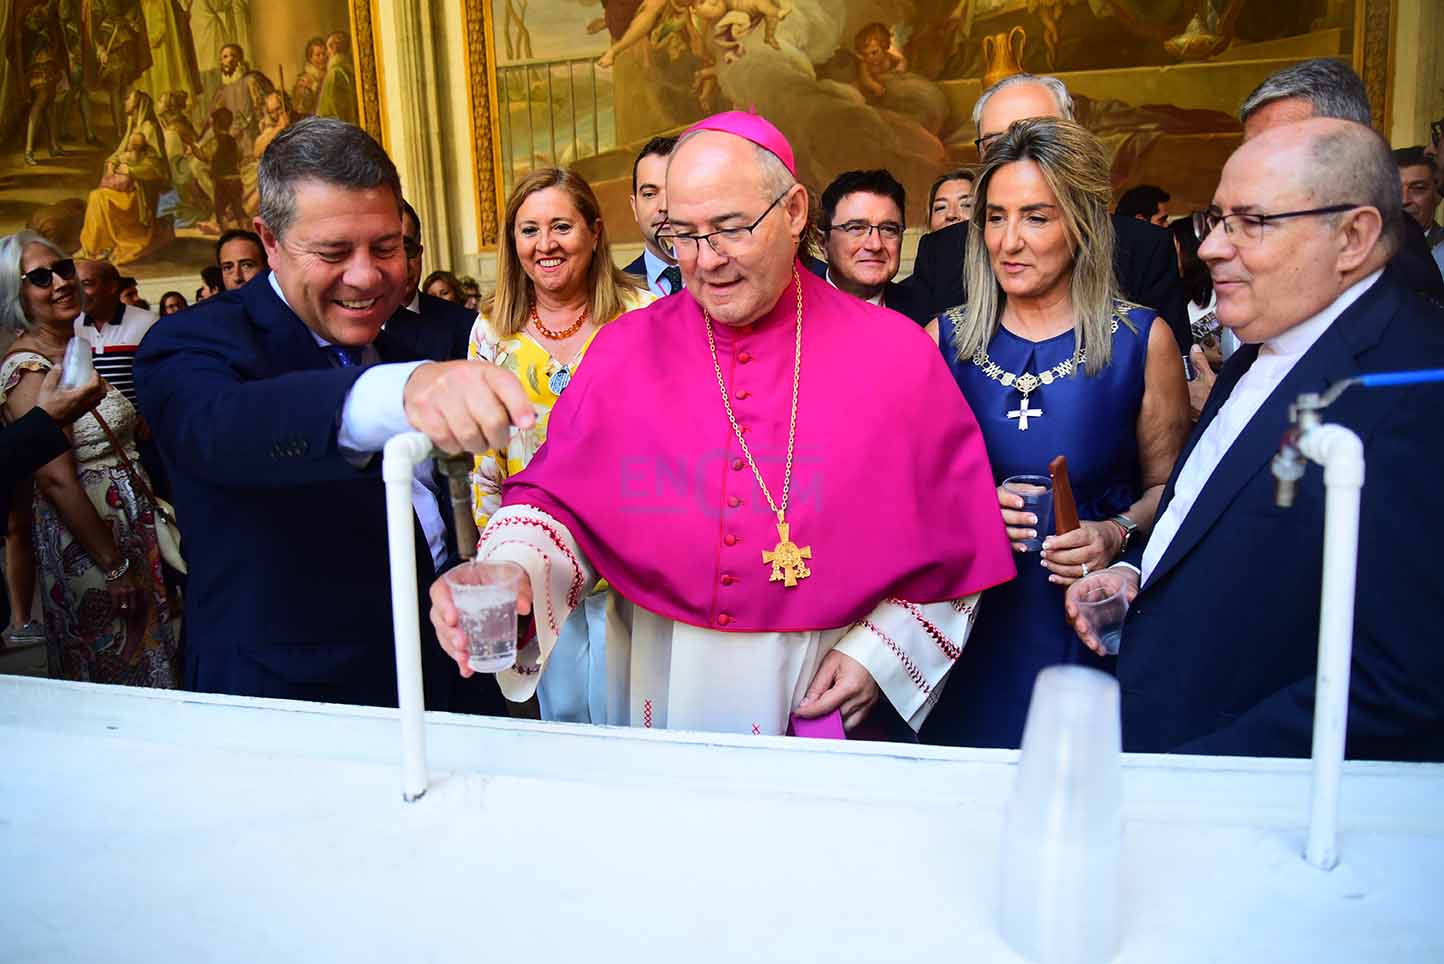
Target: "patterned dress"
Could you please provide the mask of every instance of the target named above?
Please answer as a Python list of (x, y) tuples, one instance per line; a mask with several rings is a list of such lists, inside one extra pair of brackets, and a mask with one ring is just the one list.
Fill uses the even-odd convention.
[[(484, 531), (489, 518), (501, 507), (501, 481), (525, 468), (545, 440), (550, 414), (568, 380), (594, 342), (596, 331), (571, 359), (557, 359), (525, 332), (507, 337), (498, 336), (483, 313), (474, 324), (467, 357), (486, 359), (514, 373), (523, 385), (538, 419), (530, 430), (513, 428), (506, 454), (493, 450), (477, 457), (472, 477), (472, 496), (478, 531)], [(607, 675), (605, 657), (605, 583), (600, 583), (564, 624), (536, 693), (544, 720), (605, 724), (607, 720)], [(658, 297), (649, 291), (633, 291), (624, 296), (625, 311), (648, 305)]]
[[(596, 330), (572, 359), (556, 359), (526, 332), (504, 337), (494, 332), (490, 320), (483, 314), (479, 314), (470, 338), (467, 357), (484, 359), (508, 370), (520, 380), (538, 418), (531, 429), (513, 429), (504, 462), (495, 450), (477, 457), (472, 478), (473, 502), (478, 531), (484, 530), (487, 521), (501, 505), (500, 486), (504, 479), (521, 471), (544, 442), (550, 414), (560, 395), (553, 387), (554, 377), (564, 368), (573, 375), (601, 328)], [(636, 291), (624, 295), (625, 312), (641, 308), (658, 299), (651, 291)]]
[[(113, 604), (102, 570), (70, 533), (53, 505), (35, 489), (33, 499), (33, 536), (47, 634), (51, 676), (72, 680), (169, 688), (180, 685), (177, 651), (180, 630), (179, 615), (168, 597), (163, 579), (152, 506), (136, 489), (96, 418), (88, 413), (74, 423), (72, 446), (79, 482), (133, 570), (142, 573), (150, 593), (142, 610), (124, 613)], [(113, 387), (97, 408), (122, 444), (137, 472), (143, 472), (134, 443), (137, 410)], [(34, 352), (16, 352), (0, 362), (0, 405), (26, 372), (43, 372), (52, 367), (50, 360)]]

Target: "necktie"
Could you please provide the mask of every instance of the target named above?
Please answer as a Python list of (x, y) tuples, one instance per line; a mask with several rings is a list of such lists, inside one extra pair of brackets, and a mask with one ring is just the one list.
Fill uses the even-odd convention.
[(323, 349), (330, 357), (334, 359), (340, 368), (359, 367), (362, 363), (364, 348), (333, 345), (324, 345)]
[(669, 294), (678, 292), (682, 287), (682, 282), (680, 270), (676, 265), (665, 268), (661, 276), (667, 283), (669, 287)]

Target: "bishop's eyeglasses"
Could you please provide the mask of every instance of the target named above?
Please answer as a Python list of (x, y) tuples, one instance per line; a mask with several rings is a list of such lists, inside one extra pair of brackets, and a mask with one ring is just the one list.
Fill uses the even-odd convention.
[(1235, 245), (1256, 243), (1262, 239), (1265, 233), (1265, 228), (1270, 222), (1298, 217), (1336, 214), (1356, 209), (1364, 205), (1345, 203), (1310, 209), (1272, 213), (1241, 212), (1226, 214), (1213, 207), (1193, 213), (1194, 231), (1201, 243), (1221, 224), (1229, 241)]
[(791, 186), (775, 198), (756, 220), (744, 227), (731, 227), (701, 235), (668, 233), (658, 233), (655, 240), (675, 259), (696, 257), (700, 243), (705, 240), (719, 256), (729, 257), (739, 253), (750, 243), (754, 231), (768, 215), (791, 191)]

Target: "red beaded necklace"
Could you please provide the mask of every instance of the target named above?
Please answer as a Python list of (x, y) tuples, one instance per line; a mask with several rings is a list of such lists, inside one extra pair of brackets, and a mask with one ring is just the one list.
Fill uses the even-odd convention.
[(589, 306), (584, 306), (573, 324), (569, 327), (561, 331), (554, 331), (546, 327), (540, 319), (535, 303), (530, 305), (530, 316), (538, 331), (546, 337), (555, 340), (563, 340), (578, 332), (588, 317)]

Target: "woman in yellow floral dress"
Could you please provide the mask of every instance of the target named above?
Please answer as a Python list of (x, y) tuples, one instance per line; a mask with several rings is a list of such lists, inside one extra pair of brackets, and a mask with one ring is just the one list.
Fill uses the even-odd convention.
[[(473, 479), (473, 501), (480, 530), (500, 505), (500, 482), (525, 467), (545, 439), (550, 413), (603, 324), (656, 299), (639, 281), (615, 267), (599, 204), (587, 182), (569, 170), (541, 169), (525, 177), (514, 189), (507, 203), (505, 237), (498, 254), (498, 283), (495, 293), (483, 303), (469, 343), (468, 357), (485, 359), (508, 369), (523, 383), (538, 416), (532, 429), (513, 429), (507, 452), (487, 452), (477, 459)], [(604, 587), (600, 587), (567, 621), (537, 692), (543, 719), (605, 724)]]

